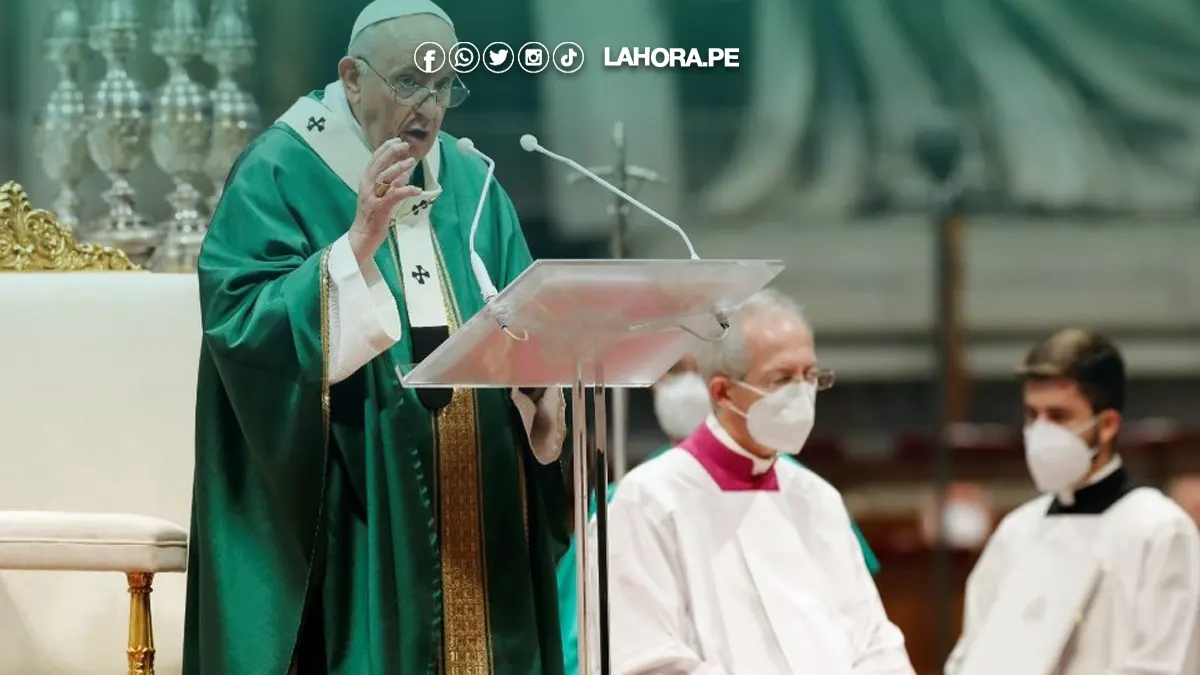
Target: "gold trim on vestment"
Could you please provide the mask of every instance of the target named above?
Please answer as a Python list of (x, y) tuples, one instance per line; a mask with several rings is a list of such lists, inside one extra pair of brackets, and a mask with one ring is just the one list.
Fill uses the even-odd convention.
[(331, 387), (330, 372), (331, 368), (330, 349), (331, 344), (329, 306), (330, 286), (329, 260), (332, 249), (327, 247), (323, 252), (319, 264), (320, 332), (322, 359), (321, 400), (324, 427), (327, 446), (330, 432), (331, 408)]
[[(480, 505), (477, 444), (477, 413), (474, 390), (456, 389), (451, 403), (440, 415), (437, 422), (439, 457), (440, 506), (442, 517), (440, 523), (444, 624), (445, 671), (447, 675), (486, 675), (491, 672), (491, 656), (488, 624), (482, 534), (480, 524)], [(453, 486), (448, 484), (450, 477), (455, 477)]]
[[(491, 675), (494, 661), (491, 647), (485, 564), (485, 549), (482, 522), (482, 482), (480, 474), (477, 396), (473, 389), (455, 389), (449, 405), (434, 418), (433, 429), (436, 439), (435, 492), (441, 565), (443, 624), (443, 649), (438, 671), (445, 675)], [(455, 291), (445, 270), (446, 266), (439, 240), (431, 231), (443, 293), (448, 330), (452, 334), (461, 324)], [(394, 229), (389, 234), (389, 243), (398, 278), (404, 280)]]
[[(482, 524), (482, 482), (481, 478), (477, 396), (474, 389), (455, 389), (449, 406), (443, 410), (437, 420), (438, 444), (441, 558), (442, 563), (445, 675), (487, 675), (492, 672), (493, 659), (487, 603), (484, 534)], [(432, 236), (443, 287), (449, 292), (443, 294), (449, 331), (453, 333), (460, 326), (457, 297), (446, 270), (445, 260), (437, 236)]]
[(313, 542), (306, 574), (304, 597), (294, 639), (291, 648), (291, 662), (287, 675), (296, 675), (298, 667), (299, 643), (304, 623), (304, 613), (309, 610), (308, 599), (313, 591), (312, 585), (324, 581), (313, 576), (318, 547), (327, 545), (321, 525), (326, 513), (325, 504), (328, 473), (330, 441), (332, 432), (331, 425), (331, 401), (330, 314), (329, 307), (331, 279), (329, 269), (330, 247), (326, 247), (321, 253), (318, 265), (319, 333), (321, 356), (320, 404), (323, 427), (324, 444), (321, 495), (314, 530)]
[(21, 185), (8, 181), (0, 189), (0, 271), (57, 272), (102, 271), (142, 271), (121, 250), (92, 244), (79, 244), (69, 229), (61, 224), (54, 213), (33, 207)]

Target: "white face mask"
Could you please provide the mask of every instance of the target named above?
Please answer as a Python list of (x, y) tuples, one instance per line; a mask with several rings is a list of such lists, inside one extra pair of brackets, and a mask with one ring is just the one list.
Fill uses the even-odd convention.
[(711, 411), (711, 402), (706, 383), (700, 375), (694, 372), (688, 372), (661, 380), (653, 389), (655, 413), (660, 426), (669, 438), (676, 440), (686, 438), (702, 424)]
[(951, 503), (945, 505), (942, 520), (942, 531), (945, 542), (952, 547), (962, 549), (977, 549), (986, 541), (991, 529), (991, 517), (985, 508), (979, 505), (967, 502)]
[(1097, 423), (1095, 418), (1081, 429), (1073, 430), (1058, 424), (1039, 419), (1024, 429), (1025, 452), (1027, 464), (1036, 487), (1043, 492), (1059, 492), (1073, 488), (1084, 479), (1090, 470), (1096, 451), (1077, 435), (1088, 430)]
[(815, 420), (815, 402), (817, 391), (816, 385), (807, 382), (791, 383), (771, 392), (765, 392), (748, 384), (736, 382), (741, 386), (760, 394), (761, 398), (754, 402), (746, 413), (730, 407), (747, 420), (747, 429), (757, 443), (776, 452), (793, 454), (800, 451), (812, 430)]

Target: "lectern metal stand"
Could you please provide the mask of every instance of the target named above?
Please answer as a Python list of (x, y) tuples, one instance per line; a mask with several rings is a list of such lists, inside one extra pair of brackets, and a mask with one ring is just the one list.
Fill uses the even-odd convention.
[[(681, 260), (542, 260), (536, 262), (401, 380), (407, 387), (504, 388), (570, 387), (572, 406), (572, 452), (574, 469), (580, 673), (609, 674), (607, 542), (607, 387), (649, 387), (700, 340), (720, 340), (727, 328), (729, 313), (776, 277), (784, 267), (779, 261)], [(592, 497), (597, 507), (595, 551), (588, 535), (588, 513)], [(588, 434), (586, 393), (592, 388), (595, 429)]]
[[(624, 123), (619, 121), (614, 124), (612, 138), (616, 156), (614, 164), (607, 166), (599, 166), (588, 169), (595, 175), (609, 180), (621, 192), (630, 193), (634, 183), (665, 183), (664, 179), (657, 173), (649, 169), (628, 163), (626, 134)], [(612, 421), (612, 467), (616, 480), (620, 480), (628, 467), (628, 389), (617, 388), (613, 390)], [(629, 257), (628, 234), (631, 206), (629, 202), (619, 195), (615, 195), (615, 202), (609, 206), (609, 212), (614, 218), (614, 226), (609, 254), (615, 259), (625, 259)], [(568, 176), (568, 181), (572, 183), (589, 180), (585, 174), (574, 172)], [(607, 474), (603, 482), (598, 484), (607, 484)]]

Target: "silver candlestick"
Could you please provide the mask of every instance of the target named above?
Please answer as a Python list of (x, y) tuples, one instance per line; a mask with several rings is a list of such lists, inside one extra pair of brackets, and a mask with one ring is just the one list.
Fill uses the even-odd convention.
[(46, 57), (58, 70), (58, 81), (43, 110), (35, 130), (35, 144), (46, 174), (57, 184), (59, 192), (53, 206), (61, 224), (76, 231), (80, 226), (79, 201), (76, 189), (90, 169), (86, 137), (88, 120), (85, 97), (77, 81), (78, 73), (84, 61), (86, 44), (86, 29), (77, 0), (62, 0), (51, 17), (44, 43)]
[(158, 166), (175, 182), (175, 189), (166, 198), (174, 209), (172, 218), (160, 225), (163, 239), (150, 262), (151, 269), (160, 272), (194, 272), (208, 217), (201, 210), (202, 197), (193, 181), (203, 170), (210, 143), (212, 105), (208, 91), (191, 78), (186, 64), (204, 51), (204, 42), (200, 13), (194, 0), (165, 0), (158, 27), (154, 33), (153, 52), (167, 62), (169, 74), (156, 99), (151, 126), (151, 149)]
[(99, 243), (116, 247), (124, 251), (136, 262), (143, 263), (158, 242), (158, 234), (136, 210), (134, 191), (129, 182), (129, 174), (139, 166), (145, 153), (148, 134), (150, 106), (147, 95), (127, 71), (127, 60), (135, 49), (140, 22), (135, 0), (100, 0), (98, 12), (90, 33), (90, 46), (102, 54), (106, 62), (106, 72), (91, 99), (87, 140), (92, 159), (111, 181), (111, 187), (104, 195), (110, 211), (98, 221), (91, 238)]
[(218, 71), (218, 81), (212, 93), (213, 121), (211, 148), (205, 165), (206, 173), (213, 182), (214, 193), (210, 200), (210, 208), (214, 213), (229, 171), (241, 152), (261, 129), (261, 112), (253, 98), (241, 89), (234, 74), (253, 62), (256, 44), (242, 0), (218, 0), (211, 23), (204, 58)]

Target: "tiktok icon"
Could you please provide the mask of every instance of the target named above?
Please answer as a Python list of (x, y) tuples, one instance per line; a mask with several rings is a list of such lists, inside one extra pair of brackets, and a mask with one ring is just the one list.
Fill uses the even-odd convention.
[(584, 61), (584, 54), (582, 49), (577, 43), (571, 42), (563, 42), (556, 47), (553, 52), (552, 59), (554, 66), (561, 72), (565, 74), (569, 74), (577, 72), (583, 65)]

